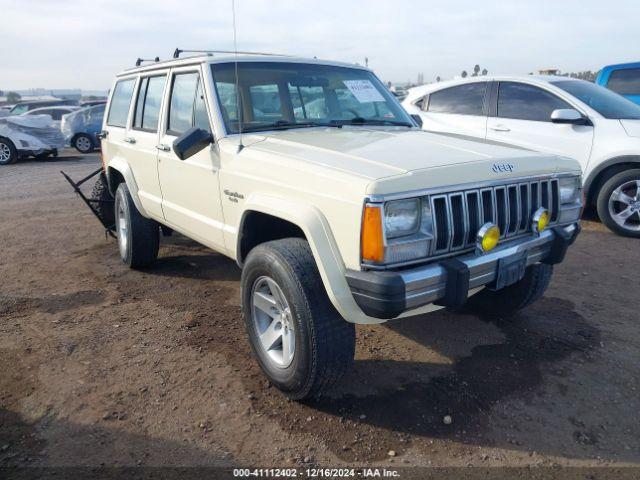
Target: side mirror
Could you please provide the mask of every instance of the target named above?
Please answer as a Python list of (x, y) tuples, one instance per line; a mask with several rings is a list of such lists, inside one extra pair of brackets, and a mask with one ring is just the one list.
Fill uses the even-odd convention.
[(192, 127), (184, 133), (173, 142), (173, 150), (179, 159), (185, 160), (202, 150), (213, 142), (213, 136), (207, 131), (196, 127)]
[(418, 127), (422, 128), (423, 124), (423, 121), (420, 115), (416, 114), (411, 114), (411, 117), (417, 125)]
[(552, 112), (551, 117), (551, 122), (559, 124), (568, 124), (583, 125), (588, 124), (588, 118), (583, 117), (581, 113), (574, 109), (557, 109)]

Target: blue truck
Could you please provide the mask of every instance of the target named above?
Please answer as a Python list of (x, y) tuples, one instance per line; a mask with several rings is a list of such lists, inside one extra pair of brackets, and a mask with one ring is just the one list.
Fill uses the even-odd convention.
[(634, 62), (632, 63), (610, 65), (603, 68), (599, 73), (596, 79), (595, 83), (605, 87), (623, 96), (637, 104), (640, 104), (640, 62)]

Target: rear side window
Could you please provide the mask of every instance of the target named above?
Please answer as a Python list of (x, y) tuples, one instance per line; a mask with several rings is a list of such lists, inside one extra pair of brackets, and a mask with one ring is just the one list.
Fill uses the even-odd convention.
[(112, 97), (106, 125), (118, 127), (126, 127), (129, 109), (133, 93), (135, 83), (135, 79), (120, 80), (116, 83)]
[(320, 119), (328, 117), (328, 110), (326, 106), (326, 99), (324, 90), (322, 86), (318, 86), (294, 85), (289, 82), (288, 86), (294, 112), (295, 119)]
[(238, 98), (235, 83), (216, 81), (216, 87), (219, 99), (219, 103), (221, 108), (222, 114), (226, 123), (232, 122), (235, 124), (239, 119), (237, 102)]
[(487, 82), (477, 82), (457, 86), (434, 92), (429, 95), (427, 111), (435, 113), (443, 113), (467, 115), (475, 115), (479, 116), (484, 115), (484, 101)]
[(53, 109), (48, 112), (51, 116), (53, 120), (58, 121), (56, 120), (61, 120), (62, 116), (68, 113), (69, 113), (69, 111), (60, 109)]
[(640, 95), (640, 68), (633, 69), (616, 70), (611, 73), (606, 87), (617, 93), (624, 95)]
[(171, 96), (167, 129), (170, 134), (176, 135), (180, 135), (190, 128), (194, 126), (210, 131), (204, 96), (198, 73), (191, 73), (175, 74), (173, 82)]
[(540, 88), (531, 85), (515, 82), (500, 82), (499, 89), (497, 111), (497, 116), (501, 118), (505, 118), (535, 121), (550, 121), (551, 113), (557, 109), (569, 109), (574, 108), (555, 95)]
[(272, 122), (283, 118), (279, 89), (277, 84), (267, 84), (265, 85), (251, 85), (249, 88), (249, 94), (251, 98), (251, 102), (253, 117), (254, 121), (267, 122)]
[(161, 105), (166, 77), (166, 75), (161, 76), (147, 77), (141, 80), (136, 107), (134, 122), (134, 128), (153, 132), (157, 131)]

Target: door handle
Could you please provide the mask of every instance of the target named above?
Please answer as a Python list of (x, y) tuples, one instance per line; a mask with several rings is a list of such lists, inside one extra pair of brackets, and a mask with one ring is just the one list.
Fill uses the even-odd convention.
[(497, 126), (489, 127), (489, 128), (494, 131), (501, 132), (509, 132), (510, 130), (511, 129), (503, 125), (495, 125)]
[(171, 149), (168, 145), (164, 144), (160, 144), (156, 146), (157, 149), (162, 151), (167, 152), (171, 151)]
[(124, 138), (124, 142), (131, 144), (135, 144), (136, 143), (136, 139), (132, 137), (126, 137), (128, 138)]

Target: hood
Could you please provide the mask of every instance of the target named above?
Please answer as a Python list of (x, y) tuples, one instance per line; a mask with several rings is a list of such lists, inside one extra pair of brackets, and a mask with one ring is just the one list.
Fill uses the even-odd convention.
[[(556, 156), (485, 141), (464, 139), (401, 127), (383, 128), (353, 127), (345, 126), (341, 128), (310, 128), (285, 130), (259, 135), (249, 135), (244, 144), (254, 149), (295, 158), (299, 160), (366, 178), (373, 182), (400, 177), (413, 177), (408, 187), (425, 188), (425, 174), (432, 181), (459, 183), (463, 180), (474, 181), (485, 181), (494, 178), (520, 177), (553, 172), (560, 168), (567, 170), (579, 170), (578, 164), (571, 160), (563, 162)], [(428, 172), (448, 171), (447, 178), (455, 170), (457, 178), (445, 179)], [(373, 187), (368, 189), (371, 194), (378, 189)], [(394, 183), (393, 188), (402, 188)]]
[(621, 123), (627, 134), (631, 137), (640, 137), (640, 120), (620, 120)]

